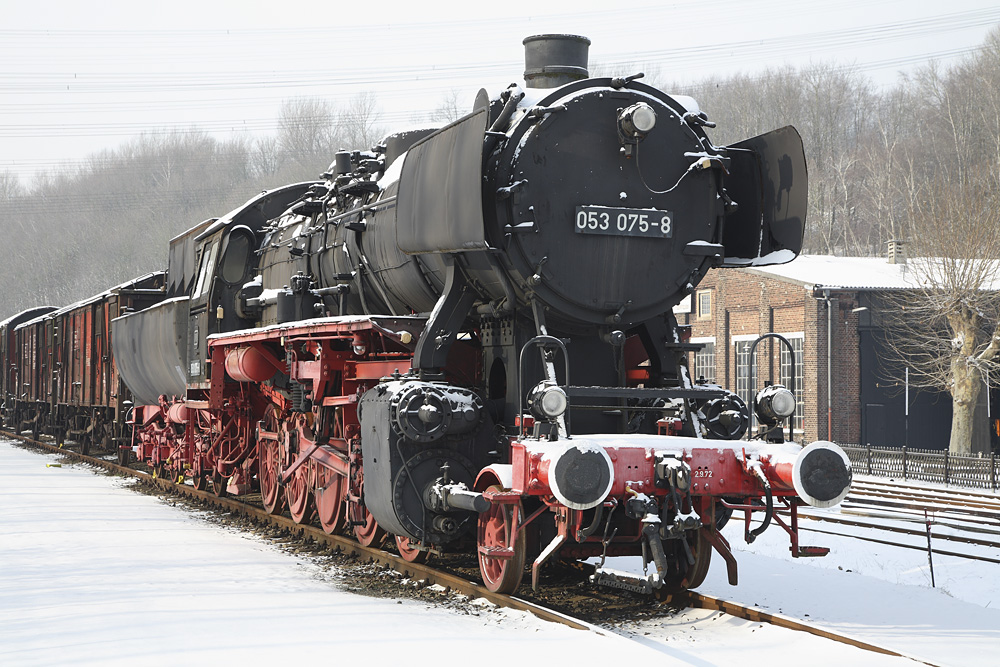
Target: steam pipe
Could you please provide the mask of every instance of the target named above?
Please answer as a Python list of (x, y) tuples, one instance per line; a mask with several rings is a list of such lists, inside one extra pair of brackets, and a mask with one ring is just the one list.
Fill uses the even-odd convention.
[(508, 90), (507, 98), (501, 111), (494, 123), (489, 127), (489, 132), (499, 132), (503, 131), (503, 127), (509, 120), (518, 104), (524, 97), (524, 92), (520, 90), (516, 85), (512, 85)]
[(832, 307), (829, 289), (825, 293), (825, 298), (827, 310), (827, 396), (827, 407), (828, 427), (827, 438), (832, 440)]
[(773, 508), (774, 510), (772, 489), (767, 477), (764, 475), (759, 466), (754, 466), (753, 471), (760, 480), (764, 487), (766, 498), (766, 508), (764, 520), (760, 526), (746, 534), (746, 540), (748, 544), (752, 542), (769, 527), (773, 516)]
[(519, 88), (516, 84), (512, 84), (506, 91), (507, 97), (503, 106), (497, 118), (487, 132), (487, 137), (483, 152), (486, 155), (491, 154), (501, 138), (500, 134), (504, 133), (506, 125), (509, 121), (517, 107), (518, 103), (523, 99), (525, 94)]
[(478, 513), (482, 513), (490, 508), (492, 504), (482, 493), (474, 492), (467, 489), (464, 484), (454, 484), (446, 485), (436, 484), (433, 489), (439, 499), (444, 510), (464, 510)]
[(577, 531), (576, 540), (578, 542), (582, 542), (587, 538), (594, 534), (599, 526), (603, 518), (603, 510), (604, 506), (603, 503), (596, 506), (593, 520), (588, 527)]

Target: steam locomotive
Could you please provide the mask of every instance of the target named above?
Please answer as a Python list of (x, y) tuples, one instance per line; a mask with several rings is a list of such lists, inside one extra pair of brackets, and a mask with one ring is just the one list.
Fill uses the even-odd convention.
[[(796, 407), (791, 391), (774, 384), (759, 393), (753, 409), (761, 425), (749, 437), (750, 407), (726, 389), (692, 382), (686, 358), (695, 349), (671, 311), (711, 268), (785, 263), (800, 251), (806, 210), (806, 166), (800, 137), (790, 126), (726, 147), (713, 146), (705, 131), (714, 126), (692, 99), (670, 96), (632, 77), (587, 78), (588, 39), (569, 34), (525, 38), (525, 86), (512, 85), (495, 98), (481, 90), (471, 113), (443, 128), (400, 132), (369, 151), (340, 151), (321, 180), (266, 191), (222, 218), (205, 221), (170, 241), (168, 271), (109, 291), (117, 305), (86, 321), (110, 354), (102, 357), (108, 378), (73, 381), (69, 338), (76, 312), (101, 299), (60, 310), (38, 309), (0, 325), (5, 362), (5, 418), (9, 423), (112, 444), (126, 462), (134, 453), (159, 475), (225, 494), (259, 493), (266, 508), (335, 533), (350, 531), (364, 545), (381, 545), (391, 534), (402, 557), (420, 561), (432, 553), (463, 550), (476, 553), (485, 585), (495, 591), (514, 592), (529, 565), (533, 586), (549, 560), (641, 555), (651, 572), (629, 579), (598, 567), (595, 582), (656, 594), (696, 587), (705, 579), (713, 549), (722, 555), (735, 585), (736, 562), (720, 530), (735, 508), (745, 511), (748, 541), (773, 521), (790, 533), (793, 555), (823, 555), (825, 549), (799, 546), (795, 509), (802, 503), (831, 506), (845, 497), (852, 477), (848, 458), (831, 442), (801, 446), (784, 440), (782, 425)], [(118, 391), (90, 392), (94, 406), (80, 405), (59, 386), (112, 387)], [(751, 531), (753, 514), (764, 522)]]

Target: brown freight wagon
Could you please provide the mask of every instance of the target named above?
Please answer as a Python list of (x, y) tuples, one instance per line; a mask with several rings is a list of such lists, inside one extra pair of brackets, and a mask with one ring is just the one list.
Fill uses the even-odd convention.
[(16, 405), (19, 415), (18, 429), (30, 428), (34, 434), (50, 433), (60, 442), (67, 438), (80, 442), (85, 452), (94, 444), (115, 450), (124, 436), (125, 413), (131, 406), (131, 396), (118, 374), (111, 350), (111, 320), (129, 312), (146, 308), (161, 301), (165, 295), (166, 272), (156, 272), (122, 284), (100, 294), (26, 322), (15, 329), (15, 344), (19, 353), (21, 372), (31, 384)]
[(18, 347), (15, 342), (15, 329), (20, 325), (55, 311), (56, 307), (48, 306), (29, 308), (0, 322), (0, 369), (0, 393), (3, 403), (0, 415), (3, 425), (16, 427), (19, 421), (15, 407), (24, 392), (23, 381), (20, 371), (21, 367)]
[(30, 430), (33, 438), (37, 438), (44, 428), (48, 413), (51, 394), (51, 355), (50, 344), (52, 337), (51, 313), (28, 321), (15, 328), (14, 338), (17, 358), (18, 394), (15, 404), (15, 431)]

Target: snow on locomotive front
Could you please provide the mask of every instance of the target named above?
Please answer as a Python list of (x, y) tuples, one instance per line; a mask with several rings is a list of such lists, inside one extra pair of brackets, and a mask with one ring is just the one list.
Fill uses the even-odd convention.
[[(324, 529), (342, 530), (345, 509), (358, 539), (373, 544), (388, 529), (408, 557), (475, 544), (484, 581), (492, 590), (514, 591), (530, 558), (534, 582), (549, 559), (640, 554), (655, 568), (648, 578), (633, 581), (598, 571), (598, 582), (650, 592), (695, 587), (705, 577), (713, 548), (724, 556), (735, 584), (735, 561), (719, 530), (735, 508), (763, 516), (762, 526), (745, 532), (750, 540), (772, 521), (790, 532), (794, 556), (821, 553), (798, 545), (794, 511), (801, 501), (822, 505), (839, 502), (851, 482), (847, 457), (830, 442), (801, 447), (784, 441), (780, 427), (796, 404), (787, 389), (768, 387), (752, 407), (764, 427), (746, 442), (751, 407), (723, 388), (695, 385), (687, 375), (686, 356), (699, 347), (686, 342), (671, 310), (711, 268), (790, 262), (800, 251), (806, 210), (806, 167), (800, 137), (790, 126), (726, 147), (713, 146), (704, 129), (712, 125), (693, 100), (672, 97), (632, 77), (587, 79), (587, 38), (544, 34), (526, 39), (526, 87), (513, 85), (494, 99), (481, 91), (472, 113), (437, 131), (400, 132), (375, 151), (340, 152), (322, 182), (279, 190), (192, 234), (201, 264), (171, 247), (171, 271), (188, 295), (177, 327), (159, 326), (150, 310), (121, 319), (115, 337), (135, 347), (161, 329), (178, 341), (176, 354), (157, 366), (153, 353), (131, 356), (136, 370), (122, 375), (149, 380), (152, 408), (142, 411), (143, 437), (177, 471), (201, 470), (221, 433), (232, 441), (232, 452), (208, 462), (225, 489), (251, 488), (253, 470), (268, 507), (280, 512), (283, 493), (296, 520), (307, 520), (313, 497)], [(199, 410), (181, 439), (162, 427), (185, 401)], [(291, 204), (278, 218), (269, 213), (280, 200)], [(790, 523), (774, 510), (782, 502), (792, 514)]]
[[(712, 145), (703, 129), (711, 124), (691, 99), (682, 101), (631, 78), (587, 79), (585, 37), (549, 35), (525, 39), (528, 89), (512, 86), (495, 100), (481, 93), (473, 113), (415, 143), (374, 182), (360, 160), (340, 172), (341, 191), (372, 195), (336, 221), (327, 275), (337, 277), (317, 291), (336, 289), (342, 314), (383, 307), (392, 312), (431, 312), (416, 344), (410, 373), (386, 379), (359, 399), (367, 507), (380, 524), (422, 550), (459, 544), (478, 512), (477, 548), (485, 582), (495, 590), (514, 591), (529, 553), (535, 581), (549, 558), (644, 554), (656, 571), (639, 583), (604, 574), (597, 578), (611, 585), (661, 591), (697, 586), (705, 576), (712, 547), (725, 557), (735, 584), (735, 561), (719, 530), (734, 508), (766, 512), (764, 523), (776, 522), (790, 531), (795, 556), (822, 553), (797, 544), (797, 531), (773, 512), (776, 499), (794, 511), (800, 500), (825, 506), (840, 501), (850, 484), (847, 456), (829, 442), (804, 449), (775, 436), (787, 412), (787, 392), (762, 396), (766, 437), (750, 443), (706, 442), (743, 436), (751, 418), (741, 399), (717, 387), (694, 386), (686, 374), (686, 356), (694, 347), (681, 340), (671, 310), (713, 266), (764, 265), (792, 260), (801, 247), (806, 205), (806, 170), (801, 140), (790, 126), (725, 148)], [(461, 336), (474, 342), (480, 355), (473, 368), (458, 369), (448, 353)], [(462, 372), (473, 381), (454, 382)]]

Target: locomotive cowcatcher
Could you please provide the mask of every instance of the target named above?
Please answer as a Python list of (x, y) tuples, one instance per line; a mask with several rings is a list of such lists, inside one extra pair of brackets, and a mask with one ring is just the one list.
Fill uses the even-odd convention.
[[(489, 589), (512, 593), (529, 567), (533, 586), (549, 560), (640, 554), (650, 567), (646, 578), (626, 578), (598, 568), (596, 582), (659, 594), (699, 586), (707, 573), (712, 550), (719, 551), (736, 583), (735, 559), (720, 529), (734, 509), (745, 510), (747, 540), (773, 521), (790, 533), (793, 555), (821, 555), (825, 550), (798, 545), (796, 506), (837, 504), (847, 493), (852, 473), (846, 456), (832, 443), (786, 443), (781, 426), (796, 408), (791, 391), (767, 386), (750, 408), (728, 390), (691, 382), (685, 361), (693, 346), (671, 312), (711, 268), (786, 263), (801, 249), (806, 207), (806, 166), (799, 134), (790, 126), (726, 147), (713, 146), (705, 131), (714, 126), (693, 100), (666, 94), (631, 77), (587, 78), (588, 39), (562, 34), (526, 38), (526, 86), (512, 85), (495, 98), (481, 90), (472, 113), (443, 128), (400, 132), (369, 151), (341, 151), (321, 180), (267, 191), (221, 219), (205, 221), (171, 242), (164, 301), (114, 321), (112, 339), (117, 367), (134, 395), (132, 450), (160, 474), (223, 493), (260, 493), (267, 510), (318, 523), (329, 533), (349, 531), (364, 545), (378, 545), (391, 534), (402, 557), (413, 561), (439, 551), (472, 550)], [(751, 531), (751, 515), (764, 519)]]

